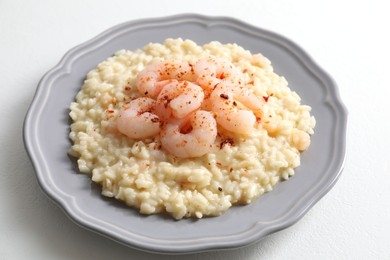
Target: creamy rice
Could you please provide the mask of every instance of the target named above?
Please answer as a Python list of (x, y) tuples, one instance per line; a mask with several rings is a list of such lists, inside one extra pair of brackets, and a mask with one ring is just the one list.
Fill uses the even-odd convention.
[[(188, 217), (218, 216), (235, 204), (245, 204), (250, 203), (265, 192), (269, 192), (281, 180), (286, 180), (294, 174), (294, 169), (300, 165), (300, 154), (295, 144), (300, 142), (299, 134), (304, 132), (312, 135), (316, 120), (310, 114), (311, 107), (300, 104), (300, 97), (288, 88), (286, 79), (274, 73), (270, 61), (261, 54), (254, 55), (235, 44), (224, 44), (213, 42), (200, 46), (190, 40), (168, 39), (162, 44), (150, 43), (142, 49), (131, 51), (121, 50), (89, 72), (83, 86), (70, 107), (72, 121), (70, 138), (74, 143), (69, 153), (78, 158), (78, 167), (81, 172), (91, 174), (93, 181), (102, 185), (102, 195), (125, 201), (127, 205), (137, 208), (144, 214), (151, 214), (165, 212), (177, 219)], [(264, 116), (249, 136), (238, 136), (218, 128), (219, 134), (211, 152), (199, 158), (183, 159), (172, 156), (163, 150), (158, 137), (145, 140), (133, 140), (115, 131), (114, 123), (120, 109), (127, 102), (141, 96), (135, 85), (137, 73), (153, 62), (172, 58), (192, 62), (210, 55), (227, 59), (244, 72), (246, 81), (252, 84), (255, 94), (267, 101), (264, 107)]]

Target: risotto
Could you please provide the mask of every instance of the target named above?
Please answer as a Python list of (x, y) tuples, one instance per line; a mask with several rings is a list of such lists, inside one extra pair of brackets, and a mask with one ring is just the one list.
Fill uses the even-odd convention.
[(274, 73), (270, 61), (261, 54), (252, 54), (236, 44), (224, 44), (215, 41), (201, 46), (190, 40), (168, 39), (163, 44), (151, 43), (135, 51), (121, 50), (89, 72), (83, 86), (70, 106), (71, 127), (70, 138), (74, 143), (68, 153), (77, 158), (78, 167), (80, 171), (91, 175), (92, 180), (102, 186), (102, 194), (122, 201), (144, 214), (167, 213), (178, 219), (190, 217), (218, 216), (236, 204), (247, 204), (273, 188), (280, 180), (286, 180), (294, 174), (294, 169), (300, 165), (300, 152), (308, 148), (315, 123), (314, 117), (310, 115), (311, 107), (300, 104), (300, 97), (288, 88), (286, 79)]

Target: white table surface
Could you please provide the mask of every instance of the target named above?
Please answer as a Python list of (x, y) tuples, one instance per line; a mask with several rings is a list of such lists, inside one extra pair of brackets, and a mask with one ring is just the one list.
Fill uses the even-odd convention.
[[(165, 4), (156, 4), (165, 1), (69, 1), (21, 1), (1, 0), (0, 5), (0, 229), (0, 259), (115, 259), (245, 259), (390, 259), (390, 86), (388, 78), (390, 74), (389, 8), (384, 1), (291, 1), (287, 0), (277, 1), (240, 0), (224, 1), (197, 0), (192, 2), (175, 0)], [(56, 64), (67, 50), (91, 38), (106, 29), (124, 21), (165, 15), (193, 12), (209, 15), (232, 16), (257, 26), (283, 34), (303, 47), (338, 83), (341, 96), (349, 111), (348, 152), (344, 172), (335, 187), (294, 226), (270, 236), (251, 246), (236, 250), (179, 256), (160, 256), (131, 249), (77, 226), (40, 190), (31, 164), (24, 148), (22, 137), (23, 120), (38, 83), (43, 74)]]

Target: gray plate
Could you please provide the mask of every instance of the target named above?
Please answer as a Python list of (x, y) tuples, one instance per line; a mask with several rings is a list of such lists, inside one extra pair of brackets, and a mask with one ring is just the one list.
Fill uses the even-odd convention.
[[(339, 97), (336, 85), (330, 77), (298, 46), (284, 37), (228, 17), (209, 17), (191, 14), (186, 14), (162, 18), (132, 21), (115, 26), (89, 41), (70, 50), (56, 66), (43, 76), (38, 87), (24, 124), (24, 137), (25, 145), (33, 164), (41, 187), (66, 213), (77, 224), (134, 248), (155, 252), (175, 254), (241, 247), (256, 242), (269, 234), (285, 228), (295, 223), (323, 196), (332, 188), (342, 171), (346, 148), (346, 136), (347, 112)], [(276, 72), (288, 79), (290, 88), (299, 93), (303, 104), (310, 105), (317, 122), (311, 146), (301, 157), (302, 164), (296, 171), (296, 175), (288, 181), (279, 183), (274, 190), (247, 206), (235, 206), (219, 217), (197, 220), (189, 219), (177, 221), (163, 215), (144, 216), (114, 200), (103, 198), (100, 194), (100, 188), (92, 183), (87, 175), (79, 174), (74, 160), (66, 154), (71, 144), (68, 138), (69, 130), (68, 108), (82, 85), (86, 74), (99, 63), (120, 49), (134, 50), (150, 42), (161, 42), (170, 37), (178, 37), (192, 39), (200, 45), (215, 40), (225, 43), (236, 43), (255, 53), (260, 52), (271, 60)]]

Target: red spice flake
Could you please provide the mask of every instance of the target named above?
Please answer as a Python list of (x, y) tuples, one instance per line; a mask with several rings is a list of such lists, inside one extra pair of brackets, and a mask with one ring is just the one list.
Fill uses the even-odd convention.
[(253, 85), (254, 85), (254, 81), (253, 80), (249, 82), (246, 84)]
[(155, 117), (150, 120), (154, 123), (155, 123), (160, 121), (158, 117)]
[(130, 91), (131, 89), (131, 87), (130, 86), (126, 86), (125, 89), (125, 91)]
[(256, 122), (259, 123), (261, 122), (261, 118), (260, 117), (256, 117)]
[(228, 99), (230, 97), (228, 95), (224, 94), (220, 94), (220, 97), (224, 99)]
[(148, 93), (148, 91), (144, 92), (145, 95), (149, 94)]
[(226, 145), (234, 146), (234, 141), (231, 139), (227, 139), (223, 141), (222, 141), (220, 145), (220, 149), (221, 149)]
[(269, 96), (273, 96), (274, 94), (275, 93), (270, 93)]
[(216, 162), (216, 165), (221, 166), (223, 165), (219, 162)]
[(266, 101), (264, 102), (268, 102), (269, 96), (263, 96), (263, 99)]
[(114, 110), (108, 109), (110, 110), (107, 110), (108, 113), (114, 113)]
[(180, 129), (179, 133), (186, 134), (190, 133), (193, 129), (191, 124), (185, 124), (187, 125), (183, 125)]
[(247, 69), (246, 68), (241, 71), (244, 73), (248, 72), (247, 71)]
[(225, 77), (224, 73), (222, 73), (219, 78), (222, 79), (226, 78)]
[(168, 95), (164, 95), (166, 96), (163, 96), (162, 101), (164, 105), (165, 108), (167, 108), (171, 100), (170, 100)]
[(222, 191), (222, 188), (220, 187), (217, 188), (219, 189), (217, 190)]
[(191, 67), (191, 71), (193, 74), (194, 71), (193, 65), (194, 67), (194, 65), (190, 63), (189, 62), (189, 66)]
[(230, 168), (229, 171), (232, 172), (233, 170), (233, 168)]
[(233, 105), (236, 106), (237, 106), (237, 105), (236, 101), (233, 101)]
[(137, 116), (139, 116), (143, 114), (145, 112), (139, 111), (137, 111)]

